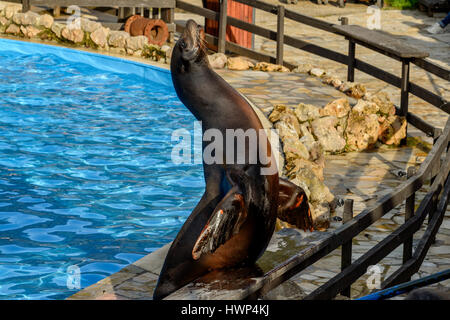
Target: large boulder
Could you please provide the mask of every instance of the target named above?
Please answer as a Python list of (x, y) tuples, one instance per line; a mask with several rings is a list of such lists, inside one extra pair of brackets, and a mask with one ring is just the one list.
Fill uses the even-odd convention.
[(7, 28), (5, 32), (5, 33), (10, 34), (16, 35), (20, 34), (21, 31), (19, 26), (18, 26), (14, 24), (10, 24)]
[(5, 16), (0, 16), (0, 26), (5, 26), (9, 24), (9, 20), (4, 17)]
[(54, 18), (50, 15), (48, 14), (44, 14), (40, 16), (39, 17), (36, 23), (36, 26), (41, 27), (43, 27), (49, 30), (54, 22)]
[(84, 31), (80, 29), (70, 29), (67, 27), (61, 31), (61, 36), (66, 39), (74, 43), (79, 43), (83, 42), (84, 38)]
[(289, 113), (295, 116), (295, 114), (291, 108), (284, 105), (275, 105), (273, 108), (273, 109), (268, 118), (272, 123), (274, 123), (280, 120), (284, 113)]
[(130, 37), (130, 34), (124, 31), (110, 31), (108, 39), (108, 44), (113, 47), (120, 48), (125, 48), (127, 39), (131, 38)]
[(14, 5), (6, 5), (3, 11), (4, 12), (4, 16), (8, 19), (12, 19), (14, 15), (14, 14), (18, 13), (21, 9), (20, 6)]
[(379, 112), (383, 114), (384, 115), (395, 115), (396, 111), (395, 105), (391, 102), (387, 93), (383, 92), (382, 92), (377, 93), (372, 95), (368, 94), (363, 98), (366, 100), (376, 104), (378, 106)]
[(226, 66), (227, 62), (227, 57), (225, 54), (221, 53), (215, 53), (211, 55), (208, 55), (208, 59), (211, 67), (214, 69), (222, 69)]
[(301, 103), (299, 105), (294, 108), (294, 112), (300, 122), (312, 121), (320, 117), (320, 108), (313, 105)]
[(289, 139), (295, 140), (299, 140), (299, 136), (295, 128), (288, 123), (281, 121), (277, 121), (274, 126), (277, 131), (277, 133), (282, 141)]
[(97, 29), (93, 32), (90, 35), (91, 40), (99, 47), (103, 48), (107, 47), (108, 42), (107, 37), (108, 39), (109, 29), (110, 28), (106, 28), (102, 27)]
[(37, 36), (41, 31), (41, 30), (31, 25), (27, 25), (29, 26), (21, 26), (20, 29), (24, 35), (26, 37), (31, 38)]
[(377, 114), (379, 111), (379, 106), (376, 104), (370, 101), (362, 100), (358, 100), (357, 104), (353, 107), (352, 111), (355, 112), (366, 115), (371, 114)]
[(379, 134), (378, 139), (385, 144), (390, 145), (400, 145), (402, 139), (406, 138), (407, 121), (405, 117), (393, 115), (388, 116), (381, 118), (378, 118), (383, 120), (380, 125)]
[(341, 98), (336, 100), (335, 100), (327, 104), (324, 108), (320, 109), (320, 115), (323, 116), (334, 116), (338, 118), (346, 117), (349, 113), (351, 109), (350, 105), (347, 99), (345, 98)]
[(244, 58), (239, 56), (240, 57), (232, 57), (228, 58), (227, 63), (227, 68), (231, 70), (240, 71), (248, 70), (249, 68), (253, 68), (254, 66), (254, 64), (248, 60)]
[(130, 37), (126, 39), (126, 48), (129, 49), (136, 51), (137, 50), (141, 50), (145, 47), (144, 46), (148, 44), (148, 39), (146, 36), (142, 35), (138, 36), (136, 36)]
[(61, 35), (62, 31), (65, 27), (65, 25), (57, 22), (54, 22), (51, 27), (51, 31), (59, 38), (61, 38)]
[(338, 119), (334, 116), (327, 116), (325, 117), (316, 119), (311, 123), (314, 135), (315, 135), (325, 151), (332, 152), (339, 152), (343, 151), (346, 145), (346, 142), (342, 135), (340, 135), (336, 128), (338, 123)]
[(98, 22), (93, 21), (83, 17), (78, 17), (80, 18), (76, 18), (73, 22), (77, 27), (86, 32), (92, 33), (93, 32), (103, 26)]
[(377, 114), (364, 114), (353, 110), (350, 114), (347, 122), (347, 126), (345, 132), (347, 143), (347, 147), (349, 151), (364, 150), (370, 148), (377, 142), (380, 129), (378, 118)]
[(18, 25), (36, 25), (40, 16), (38, 14), (31, 11), (29, 11), (25, 13), (21, 13), (19, 12), (14, 14), (13, 18), (13, 22)]
[(307, 148), (302, 144), (298, 138), (297, 139), (293, 138), (287, 138), (281, 141), (283, 141), (283, 150), (285, 157), (285, 158), (288, 163), (297, 159), (303, 159), (308, 160), (309, 158), (309, 153)]

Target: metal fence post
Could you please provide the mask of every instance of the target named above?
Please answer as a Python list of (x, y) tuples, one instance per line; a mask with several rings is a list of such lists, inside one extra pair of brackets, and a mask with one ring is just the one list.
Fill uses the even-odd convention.
[[(415, 204), (415, 192), (407, 198), (405, 204), (405, 222), (412, 218), (414, 216)], [(403, 245), (403, 264), (407, 262), (408, 260), (412, 258), (413, 240), (413, 235), (410, 236), (410, 237), (406, 239)], [(407, 168), (407, 178), (408, 179), (415, 175), (416, 171), (415, 167), (412, 166)], [(411, 280), (409, 278), (407, 281)]]
[(227, 16), (227, 0), (221, 0), (220, 7), (219, 20), (219, 24), (218, 45), (218, 52), (221, 53), (225, 53), (226, 41)]
[[(351, 265), (352, 261), (352, 240), (347, 241), (349, 242), (343, 244), (341, 248), (342, 249), (341, 260), (341, 272), (346, 268)], [(354, 199), (348, 199), (344, 201), (343, 224), (344, 224), (353, 219), (353, 207)], [(351, 286), (344, 288), (341, 292), (341, 294), (350, 298), (351, 296)]]
[(277, 43), (276, 64), (281, 65), (283, 65), (283, 61), (284, 39), (284, 24), (285, 10), (284, 6), (280, 5), (278, 5), (277, 18), (277, 40), (276, 38)]

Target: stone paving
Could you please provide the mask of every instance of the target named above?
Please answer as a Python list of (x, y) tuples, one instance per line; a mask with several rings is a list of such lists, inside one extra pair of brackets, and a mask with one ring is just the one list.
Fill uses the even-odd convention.
[[(404, 180), (398, 173), (405, 170), (410, 166), (418, 166), (424, 159), (431, 146), (425, 142), (419, 142), (416, 146), (397, 148), (384, 147), (370, 152), (348, 153), (341, 155), (327, 155), (324, 173), (325, 182), (336, 196), (345, 199), (353, 199), (355, 215), (370, 205), (378, 198), (390, 192)], [(273, 104), (282, 103), (286, 104), (311, 103), (321, 106), (334, 99), (342, 97), (343, 93), (321, 83), (317, 78), (302, 74), (268, 73), (253, 71), (239, 71), (219, 70), (219, 74), (246, 96), (266, 114), (272, 109)], [(125, 269), (74, 295), (70, 299), (151, 299), (166, 248), (164, 248), (143, 258)], [(340, 271), (340, 249), (335, 251), (306, 269), (278, 288), (267, 294), (264, 298), (271, 299), (300, 299), (324, 283)], [(275, 235), (264, 256), (259, 260), (258, 265), (263, 266), (266, 271), (314, 241), (327, 236), (328, 232), (315, 232), (309, 234), (293, 229), (284, 229)], [(387, 214), (353, 240), (353, 260), (358, 258), (403, 223), (404, 204)], [(412, 278), (415, 279), (450, 268), (450, 215), (448, 210), (435, 244), (431, 248), (418, 274)], [(379, 263), (382, 271), (381, 280), (387, 277), (401, 264), (402, 250), (401, 246)], [(352, 299), (370, 293), (365, 282), (368, 276), (364, 275), (352, 287)], [(428, 190), (426, 186), (417, 193), (416, 202), (420, 201)], [(450, 286), (450, 280), (434, 286), (448, 290)], [(425, 223), (421, 230), (416, 234), (414, 244), (419, 240), (427, 224)], [(342, 224), (340, 222), (332, 222), (329, 232)], [(342, 206), (336, 210), (336, 216), (342, 216)], [(415, 135), (421, 135), (416, 129)], [(337, 299), (345, 299), (339, 295)]]

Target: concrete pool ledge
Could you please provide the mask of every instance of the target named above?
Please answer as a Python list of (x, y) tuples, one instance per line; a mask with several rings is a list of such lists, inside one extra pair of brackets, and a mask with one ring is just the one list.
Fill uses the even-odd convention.
[[(147, 255), (108, 277), (82, 290), (67, 298), (67, 300), (151, 300), (156, 283), (166, 255), (171, 243), (170, 243)], [(256, 265), (262, 273), (270, 270), (296, 253), (313, 245), (328, 236), (330, 232), (306, 232), (296, 229), (285, 228), (275, 233), (262, 257), (257, 261)], [(170, 300), (183, 298), (202, 299), (208, 299), (211, 291), (228, 284), (229, 280), (215, 280), (210, 283), (211, 289), (207, 286), (201, 290), (196, 290), (192, 294), (192, 288), (188, 285), (166, 298)], [(306, 295), (298, 285), (291, 281), (288, 281), (262, 298), (269, 299), (300, 299)], [(227, 289), (221, 299), (233, 299), (233, 295), (227, 297)]]

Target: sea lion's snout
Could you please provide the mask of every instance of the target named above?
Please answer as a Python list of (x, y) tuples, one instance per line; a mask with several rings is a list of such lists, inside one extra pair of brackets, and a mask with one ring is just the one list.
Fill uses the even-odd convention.
[(190, 61), (195, 59), (200, 55), (198, 54), (204, 50), (203, 45), (203, 29), (193, 20), (187, 20), (186, 27), (181, 37), (178, 41), (178, 46), (182, 56), (183, 60)]

